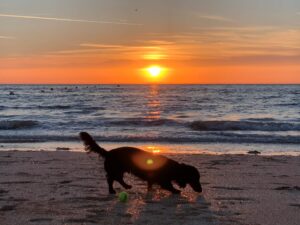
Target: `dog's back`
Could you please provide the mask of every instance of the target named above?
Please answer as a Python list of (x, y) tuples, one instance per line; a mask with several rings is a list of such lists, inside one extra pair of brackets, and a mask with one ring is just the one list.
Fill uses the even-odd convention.
[(123, 147), (117, 148), (109, 151), (106, 157), (105, 165), (106, 165), (112, 169), (112, 168), (133, 174), (136, 176), (153, 183), (159, 183), (163, 179), (165, 179), (165, 177), (174, 178), (173, 174), (179, 166), (179, 163), (173, 160), (163, 156), (147, 152), (137, 148), (131, 147)]

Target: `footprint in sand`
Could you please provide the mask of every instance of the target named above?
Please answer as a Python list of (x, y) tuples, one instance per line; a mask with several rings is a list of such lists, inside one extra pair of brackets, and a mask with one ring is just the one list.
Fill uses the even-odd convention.
[(0, 211), (4, 212), (2, 211), (13, 211), (16, 207), (18, 205), (6, 205), (2, 207), (1, 206)]

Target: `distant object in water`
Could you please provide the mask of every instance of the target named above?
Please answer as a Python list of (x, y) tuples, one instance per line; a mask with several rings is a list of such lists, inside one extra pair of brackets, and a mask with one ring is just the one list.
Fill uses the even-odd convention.
[(248, 154), (252, 154), (255, 155), (261, 154), (261, 152), (254, 150), (256, 151), (248, 151)]
[(41, 90), (41, 93), (45, 93), (45, 91), (43, 90)]
[(49, 89), (52, 91), (55, 89), (51, 88)]
[(64, 147), (57, 147), (56, 150), (59, 151), (66, 151), (70, 150), (70, 148)]
[(14, 95), (16, 94), (12, 91), (10, 91), (9, 95)]
[(118, 83), (117, 87), (121, 87), (120, 86)]

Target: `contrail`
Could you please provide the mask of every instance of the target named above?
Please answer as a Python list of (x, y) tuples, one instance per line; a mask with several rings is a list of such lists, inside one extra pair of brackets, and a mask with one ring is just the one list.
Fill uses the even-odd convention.
[(12, 39), (10, 40), (15, 39), (17, 38), (10, 36), (0, 36), (0, 39)]
[(135, 26), (139, 26), (143, 24), (129, 23), (125, 22), (107, 21), (88, 20), (78, 19), (62, 18), (50, 17), (32, 16), (21, 15), (7, 14), (1, 14), (0, 12), (0, 17), (15, 18), (25, 19), (36, 20), (48, 20), (55, 21), (72, 22), (91, 23), (104, 24), (123, 25)]

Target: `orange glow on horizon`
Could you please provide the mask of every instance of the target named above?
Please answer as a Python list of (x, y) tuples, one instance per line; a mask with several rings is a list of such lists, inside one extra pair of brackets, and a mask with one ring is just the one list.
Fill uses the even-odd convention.
[[(117, 64), (115, 67), (113, 63), (107, 64), (100, 61), (96, 56), (93, 58), (70, 57), (66, 56), (62, 57), (50, 56), (46, 57), (34, 56), (32, 57), (17, 57), (8, 59), (0, 58), (0, 83), (3, 84), (147, 84), (151, 83), (162, 84), (300, 84), (300, 68), (299, 64), (286, 63), (284, 64), (242, 64), (244, 65), (208, 64), (190, 65), (176, 61), (163, 61), (158, 64), (158, 62), (149, 65), (145, 67), (145, 62), (137, 60), (129, 63)], [(161, 68), (160, 74), (156, 77), (152, 77), (146, 70), (153, 66), (157, 66)], [(91, 60), (92, 65), (87, 65), (87, 60)]]

